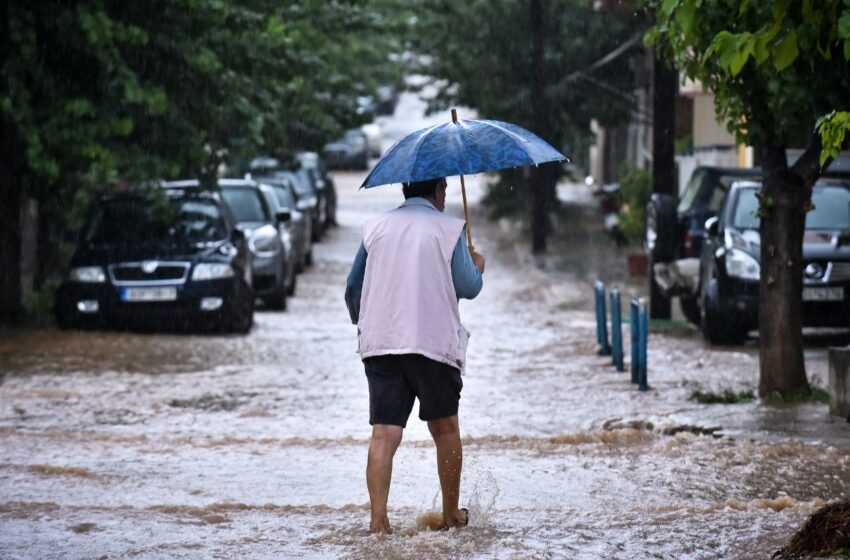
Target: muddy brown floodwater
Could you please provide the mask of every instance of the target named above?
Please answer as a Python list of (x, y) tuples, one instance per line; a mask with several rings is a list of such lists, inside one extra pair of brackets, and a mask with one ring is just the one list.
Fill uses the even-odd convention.
[[(596, 353), (590, 277), (604, 273), (612, 247), (601, 242), (579, 268), (532, 260), (516, 247), (513, 230), (475, 218), (475, 244), (488, 258), (484, 293), (475, 301), (461, 303), (461, 313), (472, 334), (460, 415), (466, 450), (461, 502), (471, 510), (471, 524), (465, 529), (434, 533), (419, 527), (440, 502), (433, 447), (424, 425), (412, 418), (395, 462), (389, 513), (397, 533), (387, 538), (366, 537), (368, 502), (364, 476), (369, 431), (367, 387), (357, 355), (355, 333), (343, 304), (343, 286), (366, 217), (398, 204), (401, 195), (395, 187), (357, 192), (363, 174), (338, 173), (339, 225), (315, 249), (315, 265), (302, 276), (287, 313), (258, 312), (254, 330), (247, 336), (38, 331), (3, 333), (0, 349), (0, 558), (618, 558), (766, 558), (786, 541), (807, 516), (826, 501), (849, 497), (850, 471), (848, 424), (830, 420), (825, 405), (769, 407), (757, 402), (707, 406), (687, 400), (691, 392), (755, 389), (758, 353), (753, 345), (723, 350), (709, 349), (686, 327), (650, 335), (650, 392), (640, 393)], [(822, 387), (826, 376), (825, 351), (816, 347), (806, 351), (810, 378)], [(447, 211), (461, 215), (455, 179)], [(482, 178), (469, 178), (472, 199), (480, 197)]]

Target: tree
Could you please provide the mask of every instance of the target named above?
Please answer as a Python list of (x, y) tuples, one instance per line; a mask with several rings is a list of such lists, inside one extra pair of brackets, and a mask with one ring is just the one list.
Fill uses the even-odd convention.
[[(583, 0), (524, 0), (453, 2), (446, 0), (422, 0), (416, 4), (413, 49), (427, 56), (420, 71), (432, 77), (438, 91), (430, 105), (431, 110), (443, 110), (457, 103), (476, 108), (483, 117), (509, 121), (530, 129), (569, 156), (575, 156), (571, 147), (583, 144), (590, 134), (590, 120), (596, 119), (607, 125), (625, 122), (635, 107), (630, 95), (636, 77), (630, 55), (640, 52), (640, 47), (627, 48), (602, 64), (594, 65), (628, 40), (635, 33), (635, 19), (642, 28), (643, 16), (634, 17), (631, 12), (599, 11)], [(544, 250), (549, 227), (547, 211), (554, 205), (558, 166), (542, 166), (533, 170), (529, 182), (520, 174), (507, 172), (502, 175), (512, 185), (519, 183), (520, 204), (532, 218), (532, 240), (535, 253)]]
[[(355, 110), (357, 93), (369, 94), (375, 80), (396, 72), (385, 51), (382, 59), (378, 51), (397, 45), (395, 26), (362, 0), (332, 2), (300, 0), (282, 4), (272, 0), (152, 0), (144, 3), (113, 0), (10, 0), (2, 4), (0, 24), (0, 206), (0, 320), (18, 314), (21, 308), (20, 271), (20, 209), (23, 196), (36, 198), (46, 216), (67, 219), (68, 208), (89, 200), (96, 189), (118, 178), (137, 181), (193, 175), (209, 185), (232, 152), (236, 139), (246, 152), (316, 147), (360, 119)], [(39, 245), (50, 248), (49, 239)]]
[[(755, 146), (761, 157), (763, 180), (760, 196), (761, 268), (759, 294), (760, 376), (759, 395), (769, 398), (775, 393), (786, 395), (809, 391), (803, 358), (802, 337), (802, 243), (806, 211), (810, 207), (812, 186), (842, 142), (850, 121), (845, 114), (850, 105), (850, 3), (839, 0), (779, 0), (772, 2), (731, 1), (667, 0), (651, 2), (658, 21), (646, 39), (661, 48), (681, 71), (715, 93), (718, 118), (726, 119), (739, 141)], [(785, 152), (802, 133), (808, 139), (804, 153), (790, 166)]]

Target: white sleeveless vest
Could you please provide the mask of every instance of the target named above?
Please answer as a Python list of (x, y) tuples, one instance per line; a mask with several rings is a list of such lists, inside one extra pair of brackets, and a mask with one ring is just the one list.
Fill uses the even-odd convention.
[(458, 368), (463, 368), (464, 353), (458, 304), (451, 273), (451, 259), (464, 225), (464, 221), (441, 213), (424, 198), (412, 198), (399, 208), (367, 221), (364, 230), (364, 244), (367, 255), (358, 326), (359, 338), (359, 352), (362, 358), (381, 355), (415, 353)]

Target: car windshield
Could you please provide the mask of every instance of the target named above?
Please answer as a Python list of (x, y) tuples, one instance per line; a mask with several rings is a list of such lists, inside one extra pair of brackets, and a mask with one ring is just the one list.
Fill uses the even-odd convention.
[(107, 201), (99, 205), (84, 231), (83, 239), (86, 243), (96, 245), (127, 244), (154, 241), (209, 242), (224, 239), (227, 235), (227, 230), (220, 207), (214, 201), (195, 198), (181, 198), (166, 200), (139, 198), (124, 199)]
[[(823, 229), (850, 229), (850, 191), (845, 187), (837, 185), (815, 185), (812, 194), (812, 201), (814, 208), (806, 214), (806, 230)], [(759, 229), (760, 221), (757, 213), (758, 209), (757, 188), (745, 188), (740, 190), (734, 207), (732, 224), (736, 229)]]
[(306, 169), (301, 169), (298, 171), (293, 173), (293, 184), (299, 196), (310, 196), (314, 194), (313, 184)]
[(715, 172), (707, 170), (697, 170), (692, 176), (683, 193), (676, 211), (681, 214), (695, 208), (709, 210), (714, 213), (718, 212), (732, 182), (739, 180), (747, 175), (743, 172), (739, 175), (719, 175)]
[(265, 208), (260, 197), (260, 193), (256, 189), (248, 187), (222, 188), (222, 196), (229, 207), (233, 215), (237, 222), (265, 222), (269, 221)]
[(276, 184), (278, 185), (272, 185), (275, 194), (279, 204), (283, 208), (290, 209), (294, 208), (295, 204), (292, 198), (291, 193), (289, 189), (283, 185)]

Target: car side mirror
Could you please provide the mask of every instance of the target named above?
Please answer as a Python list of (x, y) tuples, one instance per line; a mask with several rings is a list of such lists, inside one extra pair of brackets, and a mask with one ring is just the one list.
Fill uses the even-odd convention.
[(231, 230), (230, 237), (231, 242), (236, 243), (242, 243), (245, 239), (245, 232), (237, 227)]
[(715, 216), (706, 220), (704, 226), (708, 237), (717, 237), (719, 230), (719, 218)]
[(285, 210), (280, 210), (276, 212), (276, 218), (279, 224), (282, 223), (286, 223), (290, 221), (292, 217), (290, 210), (283, 209)]

